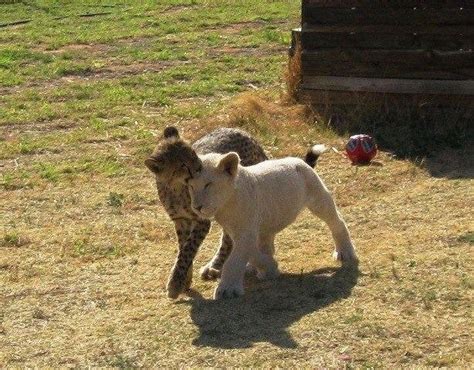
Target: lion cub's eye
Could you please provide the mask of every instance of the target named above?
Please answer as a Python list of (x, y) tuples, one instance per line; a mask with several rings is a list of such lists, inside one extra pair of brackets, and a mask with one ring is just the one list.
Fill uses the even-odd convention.
[(211, 182), (207, 183), (204, 187), (204, 189), (206, 189), (213, 183)]

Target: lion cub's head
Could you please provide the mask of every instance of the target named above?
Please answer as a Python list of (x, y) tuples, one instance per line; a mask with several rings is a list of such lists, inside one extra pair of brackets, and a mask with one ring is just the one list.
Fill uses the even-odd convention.
[(223, 155), (215, 153), (200, 156), (202, 163), (202, 169), (196, 173), (188, 183), (192, 203), (191, 204), (194, 211), (203, 218), (211, 218), (222, 208), (234, 192), (234, 181), (237, 174), (240, 158), (236, 152), (231, 152)]
[(154, 173), (158, 181), (168, 183), (176, 181), (186, 183), (193, 175), (193, 174), (200, 170), (202, 165), (200, 160), (193, 148), (179, 136), (178, 130), (174, 127), (168, 127), (164, 130), (163, 135), (152, 154), (149, 158), (145, 160), (145, 164), (150, 171)]

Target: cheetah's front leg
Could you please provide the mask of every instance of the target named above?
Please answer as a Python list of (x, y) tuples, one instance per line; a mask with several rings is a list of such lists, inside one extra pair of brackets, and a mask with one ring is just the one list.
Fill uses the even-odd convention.
[(201, 270), (201, 278), (205, 280), (214, 280), (220, 277), (222, 267), (232, 250), (232, 240), (229, 235), (223, 232), (221, 239), (221, 243), (216, 253), (213, 257)]
[[(168, 297), (173, 299), (178, 297), (180, 293), (181, 293), (190, 287), (192, 278), (192, 264), (195, 256), (202, 242), (208, 233), (210, 228), (210, 220), (204, 220), (194, 221), (188, 220), (191, 224), (190, 230), (187, 234), (183, 231), (182, 233), (178, 233), (178, 230), (183, 230), (177, 227), (177, 231), (179, 244), (179, 252), (167, 284)], [(185, 226), (184, 230), (187, 230)]]

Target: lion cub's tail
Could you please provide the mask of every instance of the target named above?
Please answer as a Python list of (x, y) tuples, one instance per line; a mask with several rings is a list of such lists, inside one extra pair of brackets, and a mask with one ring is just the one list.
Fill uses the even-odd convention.
[(327, 151), (329, 149), (326, 145), (322, 144), (318, 144), (311, 147), (306, 154), (304, 159), (307, 164), (313, 168), (315, 167), (318, 159), (320, 155)]

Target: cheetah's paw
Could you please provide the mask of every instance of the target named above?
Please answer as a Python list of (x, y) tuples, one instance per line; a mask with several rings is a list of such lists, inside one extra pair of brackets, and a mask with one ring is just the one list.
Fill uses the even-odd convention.
[(175, 299), (182, 293), (190, 289), (192, 282), (192, 268), (190, 268), (184, 278), (181, 274), (172, 274), (167, 284), (167, 294), (168, 298)]
[(209, 262), (208, 264), (201, 268), (200, 273), (202, 279), (205, 280), (214, 280), (218, 279), (221, 275), (221, 271), (212, 267), (212, 266)]
[(175, 299), (184, 291), (184, 284), (181, 283), (174, 280), (170, 280), (167, 285), (166, 289), (168, 298)]

